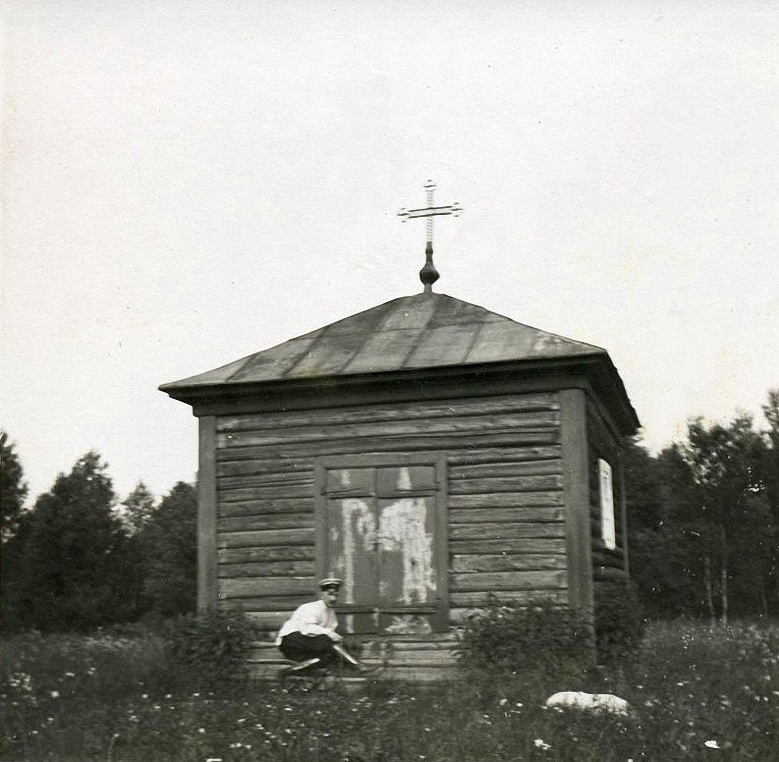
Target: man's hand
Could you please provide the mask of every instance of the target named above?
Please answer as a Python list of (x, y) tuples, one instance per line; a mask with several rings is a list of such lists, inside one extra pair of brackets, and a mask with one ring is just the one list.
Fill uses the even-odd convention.
[(328, 633), (329, 637), (335, 642), (341, 642), (344, 638), (339, 634), (333, 630)]

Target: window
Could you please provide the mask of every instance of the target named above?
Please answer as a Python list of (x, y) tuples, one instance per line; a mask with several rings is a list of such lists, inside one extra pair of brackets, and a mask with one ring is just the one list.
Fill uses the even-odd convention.
[(603, 541), (607, 548), (615, 550), (616, 544), (614, 508), (613, 480), (611, 465), (603, 459), (598, 459), (599, 486), (601, 517), (601, 532)]

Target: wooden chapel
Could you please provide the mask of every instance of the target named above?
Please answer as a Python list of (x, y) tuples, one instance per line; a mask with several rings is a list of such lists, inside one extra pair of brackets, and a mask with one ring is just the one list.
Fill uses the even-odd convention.
[[(622, 441), (640, 426), (619, 375), (606, 350), (524, 325), (479, 306), (431, 290), (438, 277), (432, 262), (432, 231), (428, 226), (427, 263), (420, 273), (424, 292), (395, 299), (213, 370), (159, 387), (173, 398), (189, 404), (199, 421), (198, 605), (201, 611), (227, 609), (247, 611), (267, 634), (267, 642), (258, 644), (252, 670), (257, 677), (273, 677), (283, 659), (271, 643), (277, 629), (295, 607), (315, 597), (317, 579), (334, 575), (344, 579), (339, 613), (340, 627), (364, 659), (383, 662), (386, 676), (418, 681), (444, 679), (454, 671), (454, 629), (489, 596), (523, 602), (544, 597), (592, 616), (595, 586), (601, 578), (628, 575)], [(434, 207), (430, 190), (427, 207), (403, 213), (412, 218), (457, 212), (457, 207)]]

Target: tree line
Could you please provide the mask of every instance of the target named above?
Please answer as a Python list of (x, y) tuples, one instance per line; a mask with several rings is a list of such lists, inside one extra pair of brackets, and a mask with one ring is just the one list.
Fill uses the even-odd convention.
[(738, 414), (730, 422), (707, 424), (700, 418), (689, 420), (684, 440), (670, 445), (654, 457), (635, 442), (628, 443), (626, 462), (626, 489), (630, 567), (644, 609), (651, 615), (672, 616), (686, 613), (727, 621), (729, 616), (779, 616), (779, 389), (773, 389), (763, 409), (768, 428), (760, 430), (748, 414)]
[[(102, 456), (91, 450), (77, 461), (69, 474), (60, 474), (49, 491), (39, 496), (29, 510), (24, 507), (27, 492), (21, 462), (13, 443), (3, 435), (0, 493), (2, 500), (2, 622), (5, 629), (84, 630), (116, 623), (160, 620), (195, 609), (197, 577), (196, 542), (196, 494), (194, 485), (179, 481), (158, 503), (142, 482), (123, 501), (119, 502)], [(654, 455), (634, 439), (626, 443), (625, 473), (630, 571), (642, 606), (649, 616), (695, 615), (726, 620), (731, 616), (779, 616), (779, 389), (773, 389), (763, 407), (768, 429), (758, 429), (750, 415), (738, 414), (730, 422), (707, 424), (699, 418), (689, 420), (685, 437)]]
[(196, 497), (194, 485), (180, 481), (158, 503), (142, 481), (120, 504), (102, 457), (92, 450), (77, 460), (69, 474), (59, 474), (50, 490), (37, 498), (31, 508), (25, 511), (24, 502), (27, 492), (21, 463), (12, 441), (2, 442), (2, 619), (3, 630), (86, 631), (102, 626), (141, 621), (153, 623), (194, 610), (196, 601)]

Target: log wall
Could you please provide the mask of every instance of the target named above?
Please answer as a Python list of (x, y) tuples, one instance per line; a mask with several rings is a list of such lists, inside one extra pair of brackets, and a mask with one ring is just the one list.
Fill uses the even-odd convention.
[(464, 399), (456, 399), (216, 417), (217, 570), (219, 607), (248, 611), (271, 634), (298, 604), (309, 601), (315, 588), (315, 461), (322, 456), (445, 452), (448, 478), (449, 584), (450, 622), (458, 623), (491, 592), (503, 599), (526, 600), (540, 593), (564, 604), (567, 600), (566, 544), (560, 433), (560, 404), (556, 392)]
[[(594, 404), (589, 404), (587, 417), (590, 477), (589, 482), (590, 500), (591, 536), (593, 567), (593, 578), (595, 586), (610, 581), (627, 579), (627, 530), (624, 511), (624, 493), (621, 442), (608, 419)], [(606, 460), (612, 468), (612, 477), (616, 546), (613, 550), (607, 547), (602, 539), (600, 489), (598, 470), (598, 459)]]

